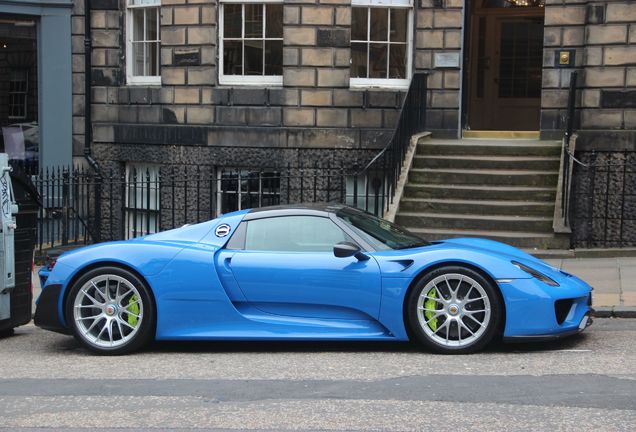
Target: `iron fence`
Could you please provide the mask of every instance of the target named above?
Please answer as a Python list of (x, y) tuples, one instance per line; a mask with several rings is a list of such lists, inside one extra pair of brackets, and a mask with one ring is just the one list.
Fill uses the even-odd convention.
[(571, 174), (573, 162), (575, 161), (572, 146), (572, 136), (574, 132), (576, 108), (576, 96), (578, 77), (578, 71), (573, 71), (570, 76), (567, 107), (566, 129), (563, 140), (563, 160), (561, 176), (563, 182), (561, 186), (561, 207), (563, 222), (566, 227), (570, 227), (570, 206), (572, 198), (571, 189)]
[(416, 73), (403, 100), (397, 125), (388, 144), (364, 168), (311, 164), (287, 165), (268, 168), (238, 167), (154, 165), (133, 163), (125, 164), (117, 171), (106, 172), (93, 169), (73, 168), (59, 168), (37, 172), (32, 178), (41, 198), (38, 222), (38, 250), (77, 243), (87, 243), (131, 238), (213, 218), (233, 210), (279, 204), (326, 202), (346, 203), (381, 216), (388, 208), (393, 199), (397, 182), (412, 135), (424, 131), (426, 122), (427, 78), (426, 73)]
[[(424, 72), (418, 72), (413, 75), (408, 91), (403, 101), (397, 125), (389, 142), (355, 177), (353, 192), (356, 205), (379, 215), (387, 211), (394, 199), (398, 180), (403, 166), (404, 161), (412, 136), (425, 130), (426, 126), (428, 79), (428, 74)], [(370, 204), (368, 198), (370, 189), (377, 193), (377, 198)], [(360, 184), (363, 188), (364, 193), (359, 194), (365, 198), (364, 203), (359, 203), (358, 194)]]
[(577, 157), (574, 161), (574, 170), (572, 190), (572, 243), (574, 247), (596, 248), (601, 247), (621, 247), (636, 246), (636, 151), (592, 151), (577, 153)]
[(40, 251), (53, 247), (132, 238), (210, 219), (234, 210), (282, 204), (325, 202), (356, 204), (367, 210), (380, 210), (380, 188), (366, 188), (363, 192), (355, 186), (359, 181), (370, 184), (373, 180), (341, 167), (321, 166), (317, 164), (268, 168), (231, 168), (202, 165), (188, 166), (129, 164), (118, 172), (97, 173), (80, 168), (45, 171), (32, 178), (41, 198), (38, 216), (38, 247)]

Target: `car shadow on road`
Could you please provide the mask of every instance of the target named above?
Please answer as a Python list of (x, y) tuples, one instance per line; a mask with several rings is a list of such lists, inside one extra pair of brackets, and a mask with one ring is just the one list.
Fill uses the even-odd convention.
[[(379, 353), (383, 352), (392, 353), (417, 353), (436, 354), (419, 347), (416, 343), (406, 342), (372, 342), (350, 341), (213, 341), (190, 341), (184, 342), (162, 341), (150, 344), (144, 351), (150, 353), (250, 353), (278, 353), (291, 352), (295, 353), (336, 352), (351, 353), (360, 352)], [(579, 349), (587, 336), (583, 333), (564, 339), (552, 341), (525, 343), (504, 343), (500, 341), (493, 342), (483, 350), (473, 355), (505, 353), (525, 353)]]
[[(146, 346), (142, 352), (148, 354), (207, 353), (315, 353), (321, 352), (342, 353), (387, 353), (436, 354), (410, 342), (379, 342), (357, 341), (155, 341)], [(471, 355), (482, 355), (510, 353), (526, 353), (584, 349), (588, 347), (585, 342), (589, 335), (582, 333), (567, 338), (552, 341), (515, 343), (504, 343), (500, 341), (496, 341), (490, 344), (483, 350)], [(53, 339), (47, 342), (46, 350), (92, 355), (89, 350), (82, 347), (80, 343), (72, 337), (59, 335)], [(28, 335), (17, 331), (13, 338), (24, 337)]]

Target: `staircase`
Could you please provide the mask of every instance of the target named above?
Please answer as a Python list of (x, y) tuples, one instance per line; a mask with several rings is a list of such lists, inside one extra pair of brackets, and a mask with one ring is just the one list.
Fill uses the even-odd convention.
[(429, 240), (468, 236), (489, 238), (523, 248), (554, 249), (569, 249), (569, 239), (567, 235), (555, 235), (552, 226), (561, 148), (560, 143), (534, 140), (495, 140), (466, 139), (462, 140), (419, 140), (396, 217), (396, 222)]

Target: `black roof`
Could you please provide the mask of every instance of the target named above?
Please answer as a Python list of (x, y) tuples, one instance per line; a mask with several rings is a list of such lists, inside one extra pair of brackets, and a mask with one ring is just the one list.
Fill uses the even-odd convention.
[(247, 220), (270, 217), (282, 216), (303, 215), (326, 216), (330, 213), (335, 213), (345, 208), (354, 211), (358, 210), (342, 204), (334, 203), (307, 203), (305, 204), (294, 204), (270, 206), (251, 209), (244, 219)]

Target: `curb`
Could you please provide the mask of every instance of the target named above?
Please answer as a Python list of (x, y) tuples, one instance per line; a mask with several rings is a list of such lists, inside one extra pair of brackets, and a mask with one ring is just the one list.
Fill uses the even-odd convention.
[(609, 248), (607, 249), (571, 249), (567, 250), (551, 249), (522, 249), (526, 252), (540, 259), (574, 259), (597, 258), (611, 258), (632, 257), (636, 257), (636, 248)]
[(636, 306), (607, 306), (603, 307), (595, 307), (593, 313), (592, 311), (592, 316), (598, 318), (636, 318)]

